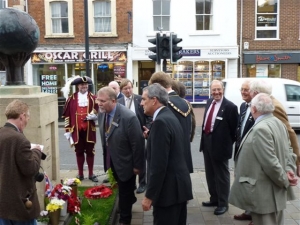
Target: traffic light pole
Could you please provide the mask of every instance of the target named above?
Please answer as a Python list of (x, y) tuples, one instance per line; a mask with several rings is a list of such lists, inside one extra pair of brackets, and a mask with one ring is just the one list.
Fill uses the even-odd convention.
[(166, 72), (167, 60), (165, 58), (163, 61), (163, 69), (162, 67), (163, 72)]

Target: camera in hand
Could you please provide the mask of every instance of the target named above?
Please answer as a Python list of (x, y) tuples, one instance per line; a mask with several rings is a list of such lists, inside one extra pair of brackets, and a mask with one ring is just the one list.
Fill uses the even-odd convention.
[[(44, 173), (39, 172), (35, 175), (34, 179), (35, 177), (35, 181), (40, 182), (42, 182), (44, 179)], [(44, 160), (46, 159), (47, 155), (42, 152), (41, 151), (42, 154), (41, 159)]]

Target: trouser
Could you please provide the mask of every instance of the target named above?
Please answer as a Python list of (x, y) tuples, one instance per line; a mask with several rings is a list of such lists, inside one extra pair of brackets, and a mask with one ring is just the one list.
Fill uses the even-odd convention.
[(94, 149), (95, 143), (88, 142), (86, 141), (87, 135), (87, 131), (81, 130), (79, 132), (79, 139), (77, 144), (75, 144), (76, 159), (77, 159), (78, 172), (80, 176), (83, 176), (83, 168), (85, 160), (85, 153), (86, 155), (86, 159), (88, 166), (89, 173), (89, 177), (91, 177), (93, 174), (94, 159), (95, 151)]
[(136, 201), (137, 200), (134, 193), (135, 183), (136, 177), (134, 174), (129, 180), (125, 181), (121, 181), (116, 172), (113, 164), (111, 160), (111, 167), (114, 177), (116, 180), (118, 184), (119, 192), (119, 206), (120, 216), (119, 223), (131, 224), (132, 214), (132, 206)]
[(169, 224), (174, 225), (186, 225), (187, 215), (187, 202), (183, 202), (183, 203), (173, 205), (166, 207), (153, 207), (153, 218), (154, 216), (153, 224), (156, 225), (165, 225)]
[(204, 143), (204, 151), (203, 149), (205, 168), (206, 178), (210, 195), (210, 202), (218, 202), (218, 207), (228, 207), (228, 199), (230, 187), (230, 179), (229, 164), (228, 160), (215, 160), (212, 154), (212, 148), (211, 144), (212, 142), (211, 138), (212, 138), (211, 134), (204, 134), (202, 136)]

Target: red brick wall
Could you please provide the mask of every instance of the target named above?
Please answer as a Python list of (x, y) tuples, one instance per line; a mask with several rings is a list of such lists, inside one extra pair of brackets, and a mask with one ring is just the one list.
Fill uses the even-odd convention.
[[(85, 40), (85, 36), (84, 34), (85, 30), (84, 25), (84, 0), (73, 0), (73, 5), (74, 13), (73, 11), (74, 21), (74, 38), (44, 38), (45, 34), (45, 18), (44, 14), (45, 10), (44, 0), (28, 0), (28, 13), (34, 18), (38, 25), (40, 30), (40, 45), (47, 44), (84, 44)], [(105, 37), (89, 38), (89, 44), (103, 44), (126, 43), (132, 43), (132, 20), (129, 21), (130, 23), (131, 31), (128, 35), (128, 17), (127, 11), (132, 11), (132, 0), (117, 0), (116, 4), (117, 12), (117, 31), (118, 37)], [(15, 5), (17, 1), (13, 0), (9, 0), (9, 6), (13, 4)]]

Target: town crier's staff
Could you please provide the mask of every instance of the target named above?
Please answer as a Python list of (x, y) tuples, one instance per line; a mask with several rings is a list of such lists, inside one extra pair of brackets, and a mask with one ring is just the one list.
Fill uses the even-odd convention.
[[(96, 141), (96, 133), (95, 120), (97, 120), (98, 105), (95, 100), (96, 98), (92, 93), (88, 91), (88, 85), (92, 84), (92, 80), (86, 76), (82, 77), (76, 76), (68, 80), (68, 81), (63, 89), (64, 95), (67, 99), (62, 116), (65, 120), (65, 136), (75, 148), (78, 170), (78, 174), (77, 178), (84, 180), (83, 168), (85, 160), (85, 153), (89, 172), (88, 178), (94, 182), (98, 182), (97, 178), (93, 172), (95, 149), (94, 148)], [(69, 89), (69, 85), (77, 85), (78, 91), (68, 97)]]

